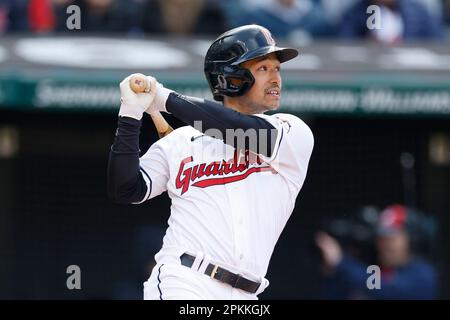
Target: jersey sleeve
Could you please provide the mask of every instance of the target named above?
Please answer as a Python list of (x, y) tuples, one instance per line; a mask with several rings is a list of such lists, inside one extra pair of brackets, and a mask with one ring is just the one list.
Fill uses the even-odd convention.
[(299, 118), (290, 114), (276, 114), (271, 116), (265, 115), (259, 115), (271, 123), (277, 129), (274, 149), (270, 157), (259, 155), (264, 161), (272, 166), (272, 168), (285, 177), (290, 183), (290, 187), (293, 188), (293, 192), (298, 193), (300, 190), (306, 177), (309, 162), (312, 152), (314, 144), (314, 139), (313, 134), (309, 127)]
[[(270, 123), (265, 118), (241, 113), (226, 107), (221, 103), (216, 102), (194, 97), (189, 97), (173, 92), (168, 95), (165, 105), (168, 111), (173, 115), (187, 124), (202, 132), (206, 135), (221, 139), (227, 144), (238, 149), (244, 149), (267, 156), (272, 155), (273, 146), (272, 131), (276, 131)], [(245, 133), (251, 132), (254, 133), (256, 129), (257, 134), (250, 141), (245, 139)], [(232, 130), (239, 137), (228, 136), (229, 130)], [(238, 132), (242, 129), (242, 135)]]
[(169, 177), (169, 169), (167, 160), (161, 140), (159, 140), (151, 146), (147, 152), (139, 159), (140, 169), (145, 182), (147, 186), (147, 193), (141, 201), (136, 203), (137, 204), (144, 202), (159, 195), (167, 190), (167, 184)]

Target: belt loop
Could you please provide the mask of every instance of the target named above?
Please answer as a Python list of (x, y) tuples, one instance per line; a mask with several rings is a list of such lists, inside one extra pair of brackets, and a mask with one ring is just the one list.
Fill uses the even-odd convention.
[(265, 278), (261, 277), (260, 280), (260, 284), (256, 292), (255, 291), (255, 295), (258, 295), (264, 291), (269, 285), (269, 281)]
[(195, 259), (191, 267), (191, 269), (197, 271), (201, 264), (204, 256), (202, 252), (197, 252)]
[(209, 255), (205, 254), (202, 262), (198, 269), (199, 272), (203, 274), (206, 270), (209, 264), (210, 264), (211, 258)]

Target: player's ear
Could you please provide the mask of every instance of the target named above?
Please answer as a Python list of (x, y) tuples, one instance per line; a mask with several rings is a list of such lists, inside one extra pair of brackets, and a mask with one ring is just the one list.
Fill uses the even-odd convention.
[(229, 76), (228, 80), (232, 85), (237, 86), (238, 86), (238, 87), (242, 85), (243, 83), (242, 79), (230, 77)]

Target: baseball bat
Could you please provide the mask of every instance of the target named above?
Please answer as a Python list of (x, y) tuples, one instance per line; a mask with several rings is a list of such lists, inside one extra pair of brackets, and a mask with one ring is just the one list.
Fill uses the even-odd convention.
[[(161, 138), (167, 135), (174, 130), (167, 122), (158, 110), (150, 115), (153, 122), (156, 128), (159, 137)], [(150, 89), (147, 78), (143, 75), (136, 75), (130, 78), (130, 88), (136, 93), (149, 92)]]

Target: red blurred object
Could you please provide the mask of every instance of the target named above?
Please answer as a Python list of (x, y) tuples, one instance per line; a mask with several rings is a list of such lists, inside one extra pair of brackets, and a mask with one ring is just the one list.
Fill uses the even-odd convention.
[(48, 32), (54, 30), (55, 24), (55, 17), (52, 6), (51, 0), (30, 0), (28, 7), (28, 15), (30, 30), (34, 32)]
[(4, 7), (0, 6), (0, 33), (2, 33), (6, 32), (7, 21), (8, 17), (8, 11), (6, 7)]
[(381, 212), (379, 219), (379, 223), (378, 228), (381, 233), (389, 233), (402, 230), (406, 228), (407, 212), (405, 206), (396, 204), (388, 207)]

